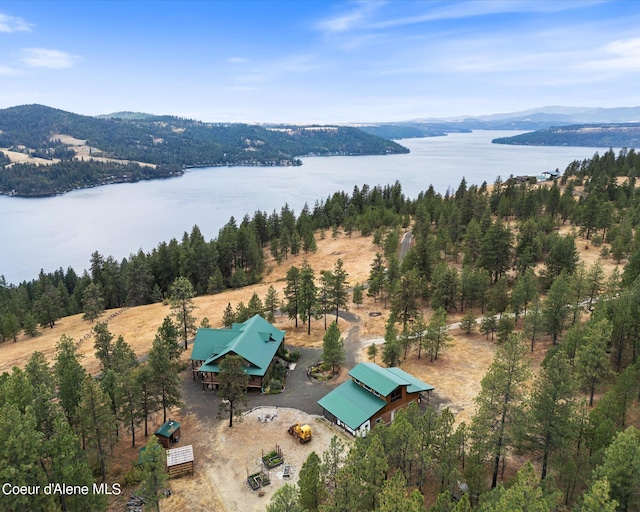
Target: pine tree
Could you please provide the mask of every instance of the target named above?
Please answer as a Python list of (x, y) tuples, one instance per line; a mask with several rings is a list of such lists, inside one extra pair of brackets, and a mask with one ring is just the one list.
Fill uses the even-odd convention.
[(157, 512), (161, 511), (159, 502), (162, 497), (162, 492), (165, 488), (168, 477), (166, 470), (166, 452), (155, 435), (150, 437), (145, 447), (140, 456), (142, 469), (141, 474), (141, 495), (145, 500), (145, 508), (149, 507)]
[(575, 371), (581, 384), (589, 390), (590, 394), (589, 405), (593, 406), (593, 399), (595, 391), (595, 387), (600, 380), (611, 373), (609, 358), (607, 351), (607, 342), (611, 337), (612, 327), (609, 321), (605, 319), (588, 324), (585, 330), (583, 338), (583, 344), (576, 350), (575, 367)]
[(263, 315), (264, 311), (264, 306), (261, 300), (255, 291), (247, 304), (247, 315), (249, 319), (256, 315)]
[(395, 327), (395, 317), (391, 314), (386, 325), (384, 340), (381, 357), (384, 364), (388, 367), (394, 367), (400, 365), (400, 349), (397, 338), (397, 331)]
[(464, 332), (469, 335), (474, 328), (476, 327), (477, 323), (476, 315), (472, 310), (468, 310), (463, 317), (460, 322), (460, 329)]
[(640, 431), (632, 426), (616, 435), (612, 443), (606, 448), (603, 463), (594, 470), (594, 479), (602, 479), (606, 477), (611, 486), (610, 497), (618, 502), (620, 510), (637, 510), (640, 506)]
[(92, 321), (99, 317), (104, 311), (104, 302), (98, 286), (91, 282), (85, 289), (83, 293), (83, 319), (86, 320)]
[(300, 270), (297, 266), (292, 266), (287, 273), (286, 280), (287, 284), (284, 293), (286, 302), (284, 305), (284, 309), (288, 314), (289, 318), (295, 320), (295, 327), (298, 328), (298, 318), (300, 294)]
[(196, 307), (192, 300), (195, 295), (191, 282), (186, 277), (178, 277), (169, 288), (169, 298), (172, 311), (183, 337), (185, 351), (187, 348), (187, 341), (189, 336), (195, 334), (195, 318), (192, 313)]
[(230, 303), (228, 303), (228, 304), (224, 311), (222, 320), (225, 327), (231, 327), (232, 325), (235, 321), (235, 314), (232, 307)]
[(375, 364), (375, 359), (378, 353), (378, 349), (376, 344), (375, 343), (371, 343), (367, 350), (367, 354), (370, 360), (372, 360)]
[(344, 311), (348, 311), (347, 300), (348, 302), (348, 291), (349, 283), (347, 279), (349, 274), (344, 269), (342, 260), (338, 259), (331, 274), (332, 278), (330, 283), (329, 296), (329, 304), (336, 309), (336, 322), (338, 321), (339, 313), (341, 307)]
[(106, 467), (107, 451), (115, 444), (116, 426), (116, 420), (111, 409), (109, 398), (104, 393), (92, 377), (88, 377), (83, 381), (81, 399), (77, 409), (77, 414), (80, 419), (80, 426), (83, 437), (86, 441), (88, 446), (93, 453), (101, 471), (102, 481), (106, 481)]
[(333, 321), (330, 325), (323, 338), (323, 364), (326, 369), (330, 367), (333, 373), (343, 364), (346, 356), (344, 345), (337, 322)]
[(428, 350), (431, 361), (437, 360), (440, 352), (445, 348), (449, 346), (449, 342), (452, 338), (449, 333), (449, 328), (446, 321), (447, 316), (446, 312), (443, 308), (439, 308), (434, 313), (428, 324), (425, 338), (428, 340), (429, 347)]
[(321, 462), (320, 457), (313, 450), (302, 466), (299, 474), (298, 485), (298, 489), (299, 503), (302, 509), (307, 511), (316, 512), (327, 496), (326, 489), (321, 469)]
[(163, 423), (167, 421), (167, 409), (181, 405), (181, 381), (179, 372), (178, 362), (171, 358), (171, 354), (167, 345), (157, 337), (153, 342), (152, 347), (148, 355), (148, 365), (150, 390), (154, 397), (156, 402), (160, 405), (163, 411)]
[(520, 445), (523, 449), (540, 455), (542, 460), (541, 481), (546, 478), (550, 459), (567, 444), (573, 434), (573, 426), (571, 422), (575, 408), (575, 382), (572, 376), (572, 368), (563, 351), (558, 351), (547, 361), (543, 364), (543, 368), (539, 376), (535, 381), (532, 392), (527, 402), (524, 420), (515, 426)]
[(218, 396), (224, 401), (224, 410), (229, 412), (229, 427), (233, 426), (234, 405), (236, 414), (241, 413), (237, 403), (247, 404), (246, 391), (249, 381), (249, 376), (245, 371), (242, 357), (235, 355), (227, 355), (220, 364), (220, 370), (218, 374), (219, 385), (218, 390)]
[(266, 311), (269, 311), (270, 316), (274, 318), (275, 316), (275, 310), (280, 307), (280, 303), (279, 299), (278, 294), (273, 285), (270, 285), (264, 300), (264, 307)]
[(160, 343), (166, 344), (170, 359), (178, 359), (182, 351), (178, 338), (179, 338), (179, 332), (176, 326), (173, 322), (170, 316), (166, 316), (163, 321), (162, 325), (157, 330), (155, 338)]
[(304, 509), (300, 505), (298, 501), (298, 494), (295, 487), (291, 484), (286, 484), (276, 490), (266, 508), (266, 512), (303, 512)]
[(80, 361), (83, 356), (78, 354), (76, 345), (73, 339), (63, 334), (56, 346), (56, 350), (55, 363), (53, 368), (58, 388), (58, 396), (63, 410), (70, 424), (74, 426), (77, 425), (77, 418), (76, 411), (81, 399), (81, 394), (82, 384), (85, 380), (86, 372)]
[(530, 375), (529, 365), (526, 355), (527, 349), (519, 335), (514, 333), (510, 335), (506, 342), (498, 347), (494, 360), (481, 382), (481, 390), (475, 401), (477, 405), (477, 411), (473, 418), (471, 426), (471, 435), (474, 442), (474, 451), (482, 459), (487, 456), (491, 462), (492, 470), (492, 488), (496, 488), (500, 462), (509, 447), (513, 425), (518, 422), (521, 414), (524, 396), (524, 386)]
[(357, 283), (353, 288), (353, 292), (352, 301), (359, 308), (360, 306), (363, 302), (363, 287), (361, 284)]
[(304, 260), (300, 273), (299, 299), (298, 306), (302, 322), (307, 322), (307, 334), (310, 335), (311, 327), (311, 319), (314, 314), (318, 299), (318, 290), (315, 281), (315, 276), (313, 270), (306, 260)]

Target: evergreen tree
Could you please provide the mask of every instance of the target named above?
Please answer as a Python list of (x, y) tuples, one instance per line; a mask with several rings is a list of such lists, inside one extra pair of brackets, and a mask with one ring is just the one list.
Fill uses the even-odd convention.
[(223, 402), (225, 413), (228, 409), (229, 415), (229, 427), (233, 427), (234, 404), (236, 414), (239, 415), (241, 411), (238, 406), (239, 403), (244, 405), (247, 403), (246, 392), (250, 380), (249, 376), (245, 371), (242, 357), (237, 355), (227, 355), (220, 364), (220, 370), (218, 374), (219, 385), (218, 390), (218, 395)]
[(419, 282), (415, 271), (409, 271), (401, 276), (400, 280), (400, 284), (393, 295), (392, 300), (392, 314), (402, 322), (405, 328), (410, 320), (414, 318), (418, 311), (418, 306)]
[(460, 329), (468, 335), (470, 334), (472, 330), (476, 327), (477, 323), (477, 319), (475, 314), (472, 310), (468, 310), (463, 317), (460, 322)]
[(552, 335), (553, 345), (557, 344), (557, 338), (563, 331), (565, 327), (569, 313), (568, 303), (570, 299), (570, 294), (569, 279), (563, 272), (553, 283), (549, 290), (543, 307), (542, 314), (547, 333)]
[(82, 355), (78, 354), (76, 345), (73, 339), (63, 334), (56, 346), (55, 364), (53, 368), (58, 388), (58, 396), (63, 410), (69, 423), (74, 426), (77, 425), (78, 418), (76, 411), (81, 399), (82, 384), (86, 376), (86, 371), (80, 362)]
[(318, 290), (315, 281), (315, 275), (313, 270), (306, 260), (302, 264), (300, 275), (299, 298), (298, 306), (300, 313), (301, 320), (307, 323), (307, 334), (310, 335), (311, 327), (311, 319), (314, 314), (318, 299)]
[(342, 340), (338, 325), (336, 321), (333, 321), (330, 325), (323, 338), (323, 364), (325, 368), (331, 368), (332, 372), (335, 373), (337, 368), (339, 368), (344, 362), (346, 355), (344, 347), (344, 341)]
[(107, 451), (115, 444), (116, 426), (116, 419), (113, 414), (109, 399), (92, 377), (85, 377), (82, 387), (81, 401), (78, 405), (77, 412), (83, 437), (99, 465), (103, 481), (106, 481), (106, 467)]
[(335, 307), (336, 313), (336, 323), (338, 320), (340, 308), (348, 312), (347, 300), (348, 302), (348, 293), (349, 283), (347, 279), (349, 274), (344, 269), (342, 260), (338, 259), (333, 269), (331, 283), (329, 301), (332, 307)]
[(503, 344), (498, 346), (494, 360), (481, 382), (481, 390), (476, 398), (477, 410), (473, 418), (471, 428), (471, 435), (474, 442), (474, 450), (481, 459), (488, 457), (491, 462), (492, 470), (492, 488), (496, 488), (500, 462), (513, 440), (511, 433), (514, 425), (520, 421), (524, 396), (524, 386), (530, 375), (529, 364), (525, 354), (527, 350), (521, 337), (514, 333)]
[(150, 383), (150, 390), (154, 397), (156, 402), (160, 405), (163, 411), (163, 423), (167, 421), (167, 409), (181, 405), (181, 380), (178, 371), (179, 371), (178, 362), (172, 358), (168, 346), (159, 338), (155, 338), (152, 344), (152, 347), (148, 355), (148, 364)]
[(285, 299), (284, 309), (288, 314), (289, 318), (295, 320), (295, 327), (298, 328), (298, 319), (300, 295), (300, 270), (297, 266), (292, 266), (287, 273), (286, 280), (287, 284), (284, 291)]
[(397, 331), (395, 327), (395, 317), (391, 314), (386, 325), (384, 340), (381, 357), (384, 364), (388, 367), (392, 367), (399, 366), (400, 362), (400, 349), (397, 338)]
[(575, 407), (575, 382), (572, 376), (571, 366), (562, 351), (557, 351), (544, 365), (539, 377), (535, 381), (532, 393), (527, 401), (524, 420), (515, 426), (521, 448), (541, 455), (542, 462), (541, 481), (546, 478), (550, 459), (567, 444), (573, 435), (573, 426), (571, 422)]
[(596, 384), (604, 377), (611, 373), (610, 367), (609, 356), (607, 353), (607, 343), (611, 336), (612, 327), (608, 320), (601, 320), (587, 325), (583, 338), (583, 344), (576, 350), (575, 368), (576, 374), (581, 384), (588, 389), (590, 394), (589, 405), (592, 407)]
[(222, 320), (225, 327), (231, 327), (232, 325), (235, 321), (235, 314), (232, 307), (230, 303), (228, 303), (228, 304), (224, 311)]
[(247, 315), (249, 319), (256, 315), (263, 315), (264, 311), (264, 307), (262, 302), (256, 292), (254, 292), (247, 305)]
[(606, 478), (611, 486), (610, 497), (619, 503), (619, 510), (626, 511), (637, 510), (640, 506), (640, 431), (632, 426), (623, 431), (618, 433), (611, 444), (606, 449), (603, 463), (594, 470), (594, 479), (601, 479)]
[(162, 497), (162, 492), (165, 488), (168, 477), (166, 470), (166, 452), (155, 435), (150, 437), (145, 447), (140, 456), (141, 460), (141, 495), (145, 501), (145, 509), (149, 507), (157, 512), (161, 511), (159, 502)]
[(449, 342), (452, 338), (449, 333), (449, 328), (446, 321), (447, 317), (446, 311), (441, 308), (434, 312), (433, 316), (429, 321), (425, 338), (428, 342), (428, 354), (429, 352), (431, 362), (438, 359), (439, 353), (445, 348), (449, 346)]
[(195, 334), (195, 318), (193, 315), (193, 311), (196, 307), (192, 300), (195, 294), (191, 283), (186, 277), (177, 277), (169, 288), (169, 298), (173, 314), (176, 319), (177, 324), (182, 334), (185, 351), (187, 348), (187, 341), (189, 336)]
[(321, 469), (321, 462), (320, 457), (313, 450), (307, 458), (302, 467), (299, 474), (298, 485), (298, 489), (299, 503), (302, 509), (307, 511), (316, 512), (326, 497), (326, 490)]
[(303, 512), (304, 508), (298, 503), (298, 494), (294, 485), (286, 484), (276, 490), (266, 508), (266, 512)]
[(368, 347), (367, 352), (368, 358), (374, 362), (375, 364), (375, 359), (378, 353), (378, 349), (376, 344), (372, 342), (370, 346)]
[(270, 285), (264, 300), (264, 306), (266, 311), (269, 311), (270, 318), (275, 318), (275, 310), (280, 307), (280, 303), (279, 299), (278, 294), (273, 285)]
[(363, 302), (363, 286), (358, 283), (353, 287), (353, 291), (352, 302), (357, 305), (358, 309)]
[(170, 316), (166, 316), (163, 321), (162, 325), (158, 329), (155, 338), (160, 343), (166, 345), (170, 359), (178, 359), (182, 351), (178, 338), (179, 338), (179, 332), (176, 326), (173, 322)]
[(32, 338), (37, 336), (42, 333), (37, 329), (37, 323), (34, 316), (31, 312), (27, 312), (24, 317), (23, 321), (23, 325), (24, 333)]

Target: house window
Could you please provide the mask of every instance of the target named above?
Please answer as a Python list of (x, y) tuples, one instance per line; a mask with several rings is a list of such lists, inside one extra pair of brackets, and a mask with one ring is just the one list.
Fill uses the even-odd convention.
[(401, 399), (402, 397), (402, 388), (398, 386), (390, 395), (390, 402), (392, 403), (397, 401)]
[(383, 423), (383, 421), (382, 417), (378, 417), (375, 421), (375, 424), (378, 425)]

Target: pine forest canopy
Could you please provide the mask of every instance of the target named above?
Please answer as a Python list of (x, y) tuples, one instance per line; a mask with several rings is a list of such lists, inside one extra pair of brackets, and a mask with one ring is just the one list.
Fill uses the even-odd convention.
[[(83, 116), (40, 105), (25, 105), (0, 110), (0, 147), (49, 161), (42, 163), (39, 159), (13, 164), (0, 150), (0, 193), (30, 196), (49, 195), (94, 185), (182, 175), (185, 168), (227, 165), (296, 166), (301, 164), (299, 157), (311, 155), (377, 155), (409, 152), (404, 146), (352, 127), (324, 126), (264, 126), (228, 123), (209, 123), (169, 116), (127, 115), (121, 118)], [(83, 161), (76, 158), (77, 140), (72, 144), (64, 142), (68, 136), (85, 143), (88, 153)]]

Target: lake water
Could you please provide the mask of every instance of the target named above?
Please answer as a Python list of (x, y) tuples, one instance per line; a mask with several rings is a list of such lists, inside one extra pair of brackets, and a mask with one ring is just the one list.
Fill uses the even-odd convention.
[(298, 213), (306, 201), (312, 208), (315, 201), (341, 190), (351, 193), (355, 185), (385, 185), (399, 180), (406, 196), (414, 198), (431, 184), (442, 194), (449, 188), (455, 190), (463, 177), (471, 184), (492, 183), (497, 176), (536, 174), (558, 168), (563, 171), (572, 160), (590, 158), (597, 150), (601, 154), (609, 148), (508, 146), (489, 143), (494, 138), (523, 132), (477, 131), (470, 134), (452, 134), (445, 137), (406, 139), (400, 142), (411, 150), (411, 154), (379, 156), (302, 158), (302, 167), (219, 167), (193, 170), (178, 178), (105, 186), (71, 192), (60, 196), (43, 198), (21, 198), (0, 196), (0, 271), (10, 284), (36, 278), (41, 268), (47, 272), (71, 266), (79, 273), (88, 266), (91, 253), (95, 251), (121, 259), (141, 248), (147, 252), (163, 241), (179, 238), (196, 223), (207, 240), (216, 237), (219, 229), (233, 216), (238, 219), (259, 209), (269, 213), (287, 203)]

